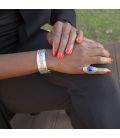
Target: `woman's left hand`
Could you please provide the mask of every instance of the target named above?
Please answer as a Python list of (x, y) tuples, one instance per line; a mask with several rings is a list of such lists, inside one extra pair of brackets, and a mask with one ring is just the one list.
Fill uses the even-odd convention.
[(83, 40), (83, 33), (82, 31), (78, 32), (76, 28), (71, 25), (70, 23), (66, 22), (57, 21), (54, 25), (51, 32), (48, 33), (47, 38), (49, 43), (52, 47), (53, 56), (57, 56), (60, 60), (61, 59), (64, 57), (64, 54), (70, 55), (72, 52), (74, 45), (75, 41), (76, 42), (80, 44)]

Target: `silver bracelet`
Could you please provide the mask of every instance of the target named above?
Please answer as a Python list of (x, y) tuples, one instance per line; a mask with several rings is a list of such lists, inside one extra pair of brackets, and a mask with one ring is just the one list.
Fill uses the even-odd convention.
[(51, 71), (49, 70), (48, 70), (46, 62), (45, 54), (46, 50), (44, 49), (40, 50), (38, 50), (37, 53), (37, 65), (38, 69), (41, 74), (49, 73)]

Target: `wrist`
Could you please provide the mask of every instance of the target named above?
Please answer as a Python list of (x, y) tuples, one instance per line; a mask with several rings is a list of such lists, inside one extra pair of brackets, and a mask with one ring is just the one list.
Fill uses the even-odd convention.
[(46, 60), (47, 68), (50, 70), (52, 70), (52, 63), (53, 65), (52, 61), (52, 57), (51, 50), (47, 49), (45, 53)]
[(47, 66), (48, 70), (54, 70), (54, 65), (55, 67), (54, 63), (55, 65), (55, 59), (52, 55), (52, 51), (48, 49), (47, 49), (45, 53), (46, 61)]

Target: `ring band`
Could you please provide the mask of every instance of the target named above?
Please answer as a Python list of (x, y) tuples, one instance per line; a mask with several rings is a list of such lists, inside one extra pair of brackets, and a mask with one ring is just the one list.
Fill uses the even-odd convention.
[(82, 68), (83, 72), (84, 72), (88, 74), (93, 74), (97, 72), (98, 70), (98, 68), (91, 66), (86, 66)]

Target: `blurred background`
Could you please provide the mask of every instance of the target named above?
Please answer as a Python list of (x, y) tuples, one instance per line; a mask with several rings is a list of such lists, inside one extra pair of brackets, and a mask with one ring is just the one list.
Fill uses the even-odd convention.
[(114, 41), (120, 42), (120, 9), (110, 10), (106, 9), (108, 10), (81, 10), (77, 9), (76, 11), (77, 19), (77, 27), (82, 30), (84, 31), (84, 35), (87, 37), (91, 38), (102, 43), (109, 43)]
[[(108, 43), (116, 42), (120, 42), (120, 9), (113, 9), (115, 10), (109, 9), (93, 9), (95, 10), (89, 9), (82, 10), (80, 9), (76, 9), (75, 12), (76, 10), (77, 23), (77, 27), (78, 29), (83, 31), (84, 32), (84, 36), (97, 41), (105, 44)], [(48, 30), (52, 28), (48, 25), (47, 25), (41, 28), (43, 28)]]

